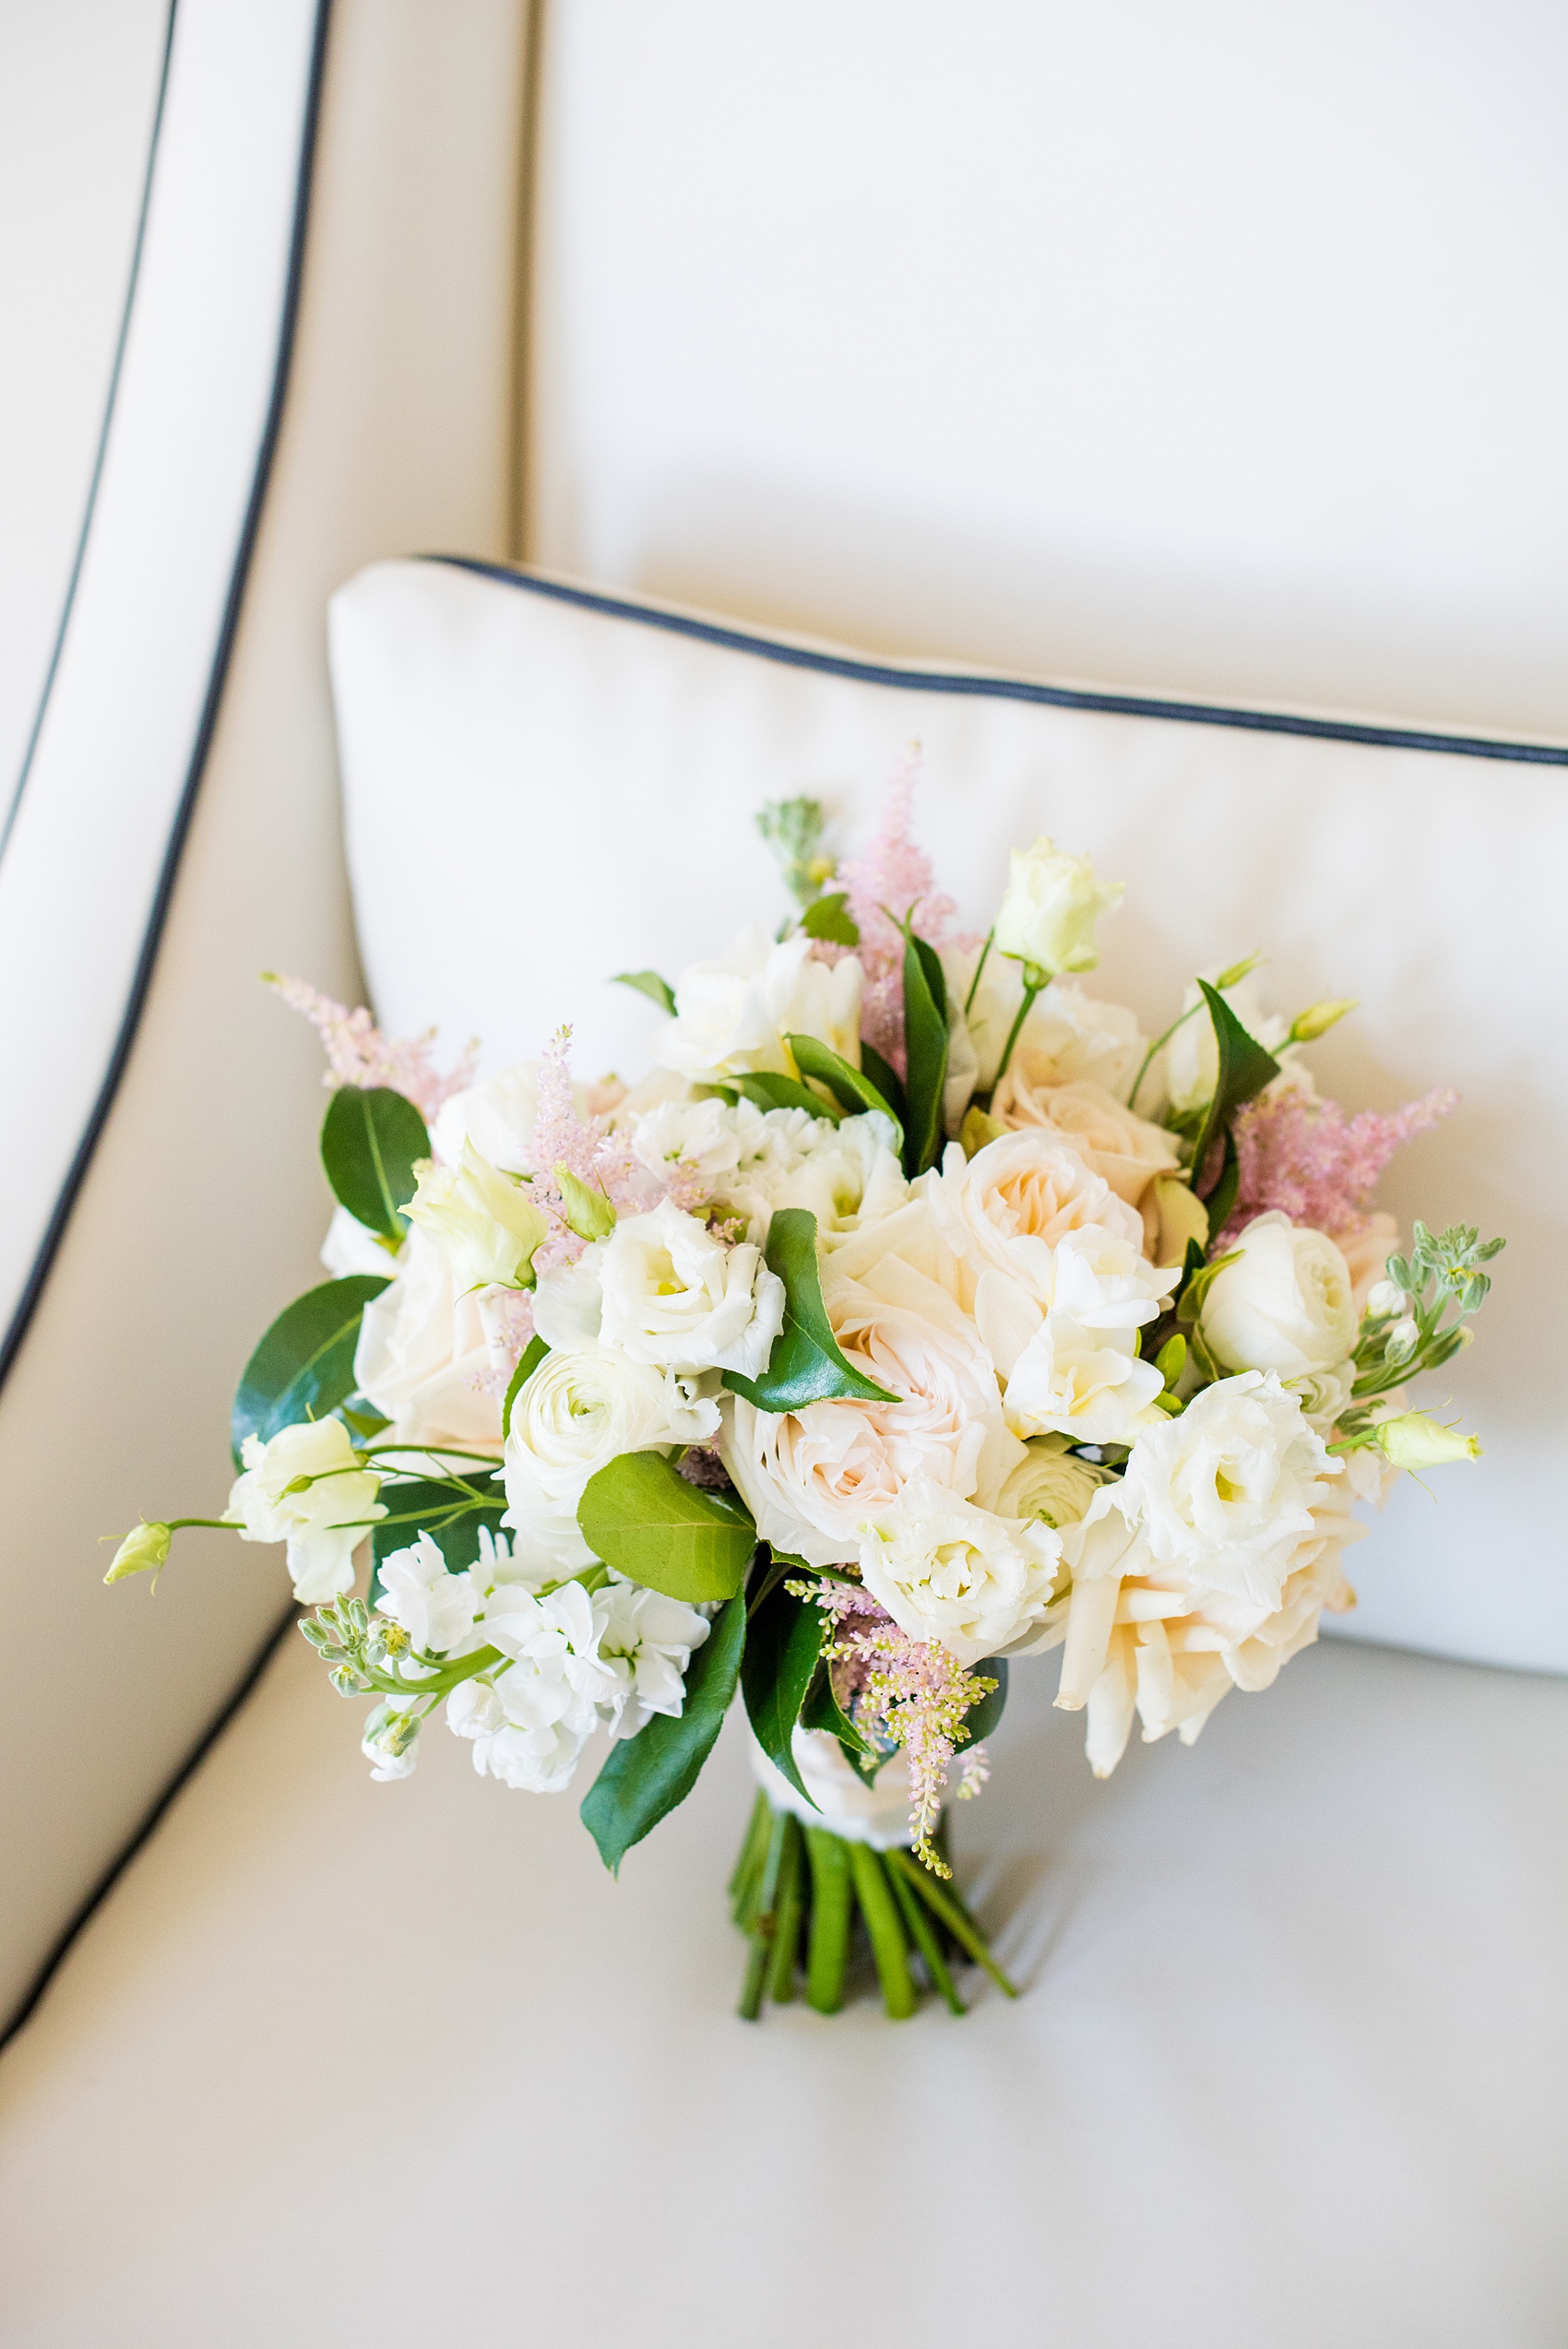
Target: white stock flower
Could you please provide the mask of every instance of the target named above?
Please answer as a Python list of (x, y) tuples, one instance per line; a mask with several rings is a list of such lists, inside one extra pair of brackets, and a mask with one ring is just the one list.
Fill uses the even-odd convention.
[(529, 1197), (527, 1187), (501, 1172), (464, 1140), (457, 1167), (422, 1164), (416, 1192), (406, 1211), (410, 1223), (428, 1231), (445, 1252), (459, 1293), (490, 1285), (520, 1286), (531, 1272), (532, 1254), (549, 1234), (548, 1221)]
[(516, 1529), (529, 1555), (567, 1573), (590, 1561), (593, 1556), (577, 1524), (576, 1508), (589, 1477), (624, 1453), (707, 1441), (719, 1425), (718, 1406), (694, 1393), (692, 1384), (605, 1347), (548, 1354), (516, 1396), (504, 1456), (504, 1478), (508, 1506), (505, 1522)]
[(829, 1275), (825, 1300), (839, 1346), (852, 1365), (900, 1399), (890, 1403), (841, 1399), (816, 1402), (790, 1414), (757, 1411), (738, 1396), (725, 1396), (721, 1456), (765, 1539), (816, 1566), (854, 1560), (864, 1524), (891, 1506), (912, 1476), (987, 1505), (1022, 1452), (1004, 1425), (994, 1367), (974, 1326), (942, 1288), (897, 1255), (865, 1265), (859, 1281)]
[(709, 1621), (696, 1608), (623, 1579), (614, 1579), (603, 1593), (604, 1620), (599, 1642), (600, 1655), (618, 1684), (612, 1716), (612, 1735), (623, 1739), (637, 1734), (656, 1714), (680, 1718), (684, 1702), (684, 1677), (692, 1654), (709, 1637)]
[(1295, 1226), (1277, 1209), (1253, 1219), (1233, 1244), (1237, 1259), (1219, 1270), (1205, 1292), (1200, 1317), (1203, 1339), (1217, 1361), (1229, 1370), (1276, 1370), (1286, 1380), (1303, 1378), (1341, 1366), (1355, 1350), (1359, 1323), (1349, 1271), (1336, 1242), (1315, 1228)]
[(297, 1600), (317, 1606), (352, 1588), (354, 1550), (369, 1530), (366, 1521), (382, 1519), (388, 1513), (378, 1499), (379, 1478), (358, 1465), (349, 1431), (339, 1419), (331, 1418), (286, 1427), (266, 1443), (254, 1434), (245, 1439), (242, 1452), (244, 1472), (232, 1486), (225, 1516), (248, 1542), (287, 1543), (287, 1563)]
[[(1031, 1086), (1088, 1081), (1102, 1086), (1118, 1100), (1125, 1100), (1146, 1049), (1134, 1014), (1124, 1007), (1087, 994), (1076, 979), (1058, 979), (1036, 998), (1021, 1031), (1009, 1071), (1021, 1061)], [(994, 1086), (1002, 1050), (1022, 1002), (1023, 982), (1020, 964), (992, 950), (969, 1001), (980, 951), (977, 949), (944, 949), (942, 957), (950, 1002), (963, 1007), (968, 1043), (976, 1062), (974, 1084), (981, 1092)]]
[(695, 1217), (665, 1199), (650, 1213), (624, 1218), (595, 1252), (601, 1296), (600, 1342), (658, 1369), (691, 1375), (712, 1370), (729, 1370), (754, 1379), (764, 1370), (783, 1322), (785, 1296), (782, 1282), (764, 1264), (759, 1248), (748, 1243), (728, 1246)]
[(1056, 1530), (1082, 1521), (1111, 1473), (1068, 1453), (1059, 1436), (1029, 1441), (1024, 1457), (1003, 1484), (996, 1501), (997, 1513), (1006, 1518), (1039, 1519)]
[(1287, 1392), (1276, 1373), (1250, 1371), (1213, 1384), (1197, 1394), (1181, 1415), (1138, 1435), (1114, 1500), (1131, 1523), (1140, 1523), (1155, 1561), (1179, 1567), (1214, 1589), (1273, 1610), (1297, 1544), (1312, 1528), (1313, 1512), (1339, 1471), (1302, 1413), (1298, 1396)]
[(848, 955), (832, 967), (812, 958), (812, 940), (802, 932), (776, 945), (760, 927), (743, 932), (724, 960), (690, 965), (675, 981), (676, 1015), (654, 1032), (655, 1060), (695, 1083), (713, 1084), (751, 1071), (798, 1074), (784, 1037), (789, 1033), (810, 1034), (857, 1068), (863, 973), (858, 958)]
[[(1182, 1010), (1194, 1013), (1177, 1027), (1162, 1055), (1165, 1090), (1173, 1111), (1187, 1116), (1203, 1109), (1212, 1097), (1218, 1070), (1218, 1055), (1212, 1020), (1195, 980), (1184, 991)], [(1222, 998), (1247, 1033), (1271, 1053), (1286, 1043), (1289, 1023), (1282, 1016), (1266, 1013), (1257, 988), (1249, 977), (1221, 991)], [(1220, 974), (1218, 967), (1202, 975), (1211, 984)]]
[(1060, 852), (1043, 835), (1028, 848), (1011, 851), (1009, 882), (994, 927), (994, 951), (1053, 975), (1092, 969), (1099, 961), (1095, 932), (1099, 917), (1118, 906), (1123, 893), (1123, 884), (1100, 884), (1090, 859)]
[(457, 1295), (447, 1256), (429, 1234), (415, 1228), (404, 1241), (391, 1286), (364, 1307), (353, 1370), (359, 1390), (392, 1423), (386, 1440), (401, 1443), (443, 1443), (465, 1449), (500, 1448), (500, 1399), (491, 1377), (493, 1362), (487, 1329), (487, 1299), (481, 1294)]
[(714, 1209), (743, 1223), (747, 1239), (765, 1245), (773, 1214), (783, 1208), (803, 1208), (815, 1216), (819, 1240), (829, 1250), (842, 1238), (897, 1211), (909, 1196), (909, 1187), (893, 1146), (894, 1128), (877, 1112), (859, 1114), (836, 1124), (798, 1110), (776, 1110), (758, 1115), (758, 1123), (743, 1128), (743, 1145), (734, 1166), (717, 1180), (710, 1195)]
[(959, 1145), (948, 1145), (940, 1174), (932, 1169), (913, 1188), (929, 1205), (944, 1240), (964, 1270), (961, 1301), (972, 1306), (978, 1278), (988, 1269), (997, 1271), (1043, 1301), (1051, 1293), (1053, 1251), (1066, 1234), (1093, 1226), (1142, 1257), (1143, 1221), (1063, 1138), (1037, 1128), (1004, 1134), (967, 1160)]
[(570, 1781), (586, 1741), (598, 1724), (600, 1705), (614, 1705), (618, 1693), (617, 1675), (598, 1655), (598, 1643), (605, 1620), (602, 1605), (573, 1581), (540, 1596), (515, 1584), (501, 1584), (486, 1602), (482, 1623), (482, 1639), (511, 1660), (489, 1677), (462, 1683), (447, 1699), (447, 1723), (456, 1734), (473, 1739), (475, 1769), (519, 1790), (560, 1792)]
[(413, 1649), (450, 1655), (472, 1643), (471, 1635), (481, 1599), (469, 1572), (449, 1572), (442, 1551), (427, 1533), (421, 1532), (414, 1542), (383, 1559), (379, 1570), (381, 1588), (376, 1608), (406, 1630)]
[(1063, 1554), (1060, 1536), (1041, 1520), (1007, 1520), (972, 1504), (921, 1475), (907, 1481), (895, 1501), (864, 1527), (859, 1555), (863, 1584), (907, 1633), (919, 1640), (938, 1643), (968, 1666), (1027, 1637), (1044, 1620)]

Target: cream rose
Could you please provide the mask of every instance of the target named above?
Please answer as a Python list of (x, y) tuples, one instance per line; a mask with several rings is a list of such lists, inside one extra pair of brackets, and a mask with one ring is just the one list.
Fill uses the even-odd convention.
[(392, 1424), (386, 1439), (402, 1443), (452, 1444), (460, 1448), (500, 1449), (500, 1402), (487, 1319), (488, 1301), (481, 1293), (457, 1294), (447, 1256), (429, 1235), (416, 1228), (407, 1237), (392, 1284), (364, 1308), (353, 1366), (359, 1390)]
[(568, 1575), (594, 1556), (577, 1525), (576, 1508), (590, 1477), (624, 1453), (707, 1441), (718, 1430), (719, 1407), (686, 1382), (604, 1347), (549, 1353), (515, 1397), (504, 1460), (508, 1524), (518, 1533), (518, 1549), (530, 1563), (548, 1563)]
[(994, 952), (1052, 975), (1092, 969), (1099, 960), (1095, 931), (1099, 918), (1120, 904), (1123, 884), (1101, 884), (1090, 859), (1060, 852), (1044, 835), (1028, 848), (1011, 852), (1009, 883), (994, 927)]
[(979, 1508), (923, 1477), (910, 1478), (892, 1506), (866, 1527), (859, 1553), (864, 1586), (911, 1637), (939, 1643), (966, 1665), (973, 1665), (1038, 1630), (1051, 1606), (1063, 1548), (1055, 1531), (1041, 1521), (1008, 1520)]
[(987, 1268), (1002, 1273), (1039, 1298), (1050, 1294), (1052, 1250), (1066, 1234), (1093, 1226), (1127, 1243), (1141, 1256), (1142, 1221), (1067, 1142), (1038, 1128), (1002, 1135), (967, 1160), (959, 1145), (949, 1145), (939, 1174), (934, 1169), (918, 1180), (915, 1192), (929, 1205), (944, 1240), (965, 1271), (965, 1306), (972, 1304), (975, 1283)]
[(224, 1519), (238, 1525), (244, 1541), (287, 1544), (287, 1563), (298, 1601), (317, 1606), (352, 1588), (353, 1552), (369, 1530), (368, 1521), (383, 1519), (388, 1511), (378, 1500), (379, 1477), (359, 1466), (349, 1432), (340, 1419), (330, 1418), (288, 1427), (266, 1442), (251, 1434), (241, 1450), (244, 1471), (232, 1486)]
[(729, 1370), (754, 1379), (763, 1371), (784, 1319), (783, 1284), (763, 1263), (760, 1249), (750, 1243), (727, 1246), (696, 1219), (666, 1200), (647, 1215), (623, 1218), (596, 1253), (601, 1297), (600, 1342), (655, 1368), (691, 1375), (712, 1370)]
[(829, 1316), (847, 1359), (899, 1399), (894, 1403), (829, 1399), (786, 1415), (758, 1411), (738, 1396), (724, 1397), (723, 1462), (765, 1538), (817, 1567), (856, 1559), (865, 1524), (882, 1515), (915, 1475), (987, 1507), (1022, 1451), (1004, 1427), (994, 1368), (974, 1327), (945, 1292), (898, 1257), (887, 1256), (867, 1268), (863, 1282), (831, 1276), (826, 1288)]
[(1220, 1269), (1205, 1293), (1200, 1320), (1204, 1341), (1216, 1360), (1229, 1370), (1277, 1370), (1283, 1379), (1304, 1378), (1343, 1364), (1355, 1349), (1359, 1324), (1348, 1267), (1335, 1242), (1316, 1229), (1294, 1226), (1283, 1213), (1273, 1211), (1253, 1219), (1235, 1241), (1236, 1260)]
[[(1146, 1048), (1134, 1014), (1126, 1008), (1089, 995), (1075, 979), (1058, 979), (1036, 998), (1023, 1026), (1015, 1055), (1022, 1053), (1036, 1083), (1063, 1083), (1086, 1079), (1100, 1084), (1119, 1100), (1127, 1096)], [(973, 1085), (982, 1091), (994, 1086), (1000, 1057), (1024, 994), (1020, 965), (992, 949), (974, 986), (980, 949), (946, 949), (942, 955), (949, 1000), (963, 1010), (966, 1053), (973, 1053)]]
[(784, 1037), (790, 1033), (807, 1034), (826, 1043), (854, 1067), (860, 1065), (859, 1028), (864, 974), (857, 957), (848, 955), (831, 967), (812, 958), (813, 941), (802, 932), (776, 945), (760, 928), (744, 932), (723, 961), (691, 965), (675, 982), (676, 1015), (656, 1031), (652, 1047), (658, 1062), (695, 1083), (721, 1083), (728, 1077), (761, 1070), (798, 1074)]
[(1032, 1053), (1018, 1050), (995, 1092), (990, 1114), (1012, 1131), (1037, 1128), (1060, 1135), (1071, 1144), (1092, 1171), (1102, 1177), (1120, 1199), (1137, 1208), (1155, 1177), (1179, 1167), (1181, 1158), (1170, 1133), (1125, 1108), (1102, 1086), (1086, 1079), (1063, 1084), (1037, 1080), (1034, 1072), (1040, 1064)]

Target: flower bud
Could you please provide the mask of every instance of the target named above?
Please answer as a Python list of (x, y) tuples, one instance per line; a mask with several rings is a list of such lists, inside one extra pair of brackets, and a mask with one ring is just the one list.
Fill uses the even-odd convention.
[(1313, 1004), (1297, 1015), (1289, 1028), (1287, 1040), (1291, 1043), (1305, 1043), (1316, 1040), (1356, 1007), (1357, 999), (1336, 999), (1323, 1001)]
[(1043, 835), (1029, 849), (1012, 852), (1009, 884), (994, 927), (996, 951), (1048, 975), (1093, 969), (1099, 962), (1094, 929), (1099, 916), (1120, 903), (1122, 884), (1105, 886), (1098, 881), (1090, 859), (1060, 853)]
[(104, 1580), (106, 1585), (137, 1572), (150, 1570), (155, 1576), (168, 1558), (172, 1538), (172, 1528), (165, 1523), (143, 1520), (128, 1533), (119, 1546)]
[(1365, 1311), (1373, 1320), (1388, 1320), (1405, 1312), (1406, 1292), (1393, 1280), (1382, 1279), (1373, 1285), (1367, 1297)]
[(614, 1230), (617, 1219), (615, 1210), (602, 1191), (588, 1184), (564, 1165), (558, 1163), (553, 1168), (553, 1178), (561, 1194), (565, 1220), (574, 1234), (590, 1242), (603, 1239)]
[(1415, 1473), (1458, 1460), (1479, 1458), (1481, 1450), (1477, 1437), (1445, 1427), (1426, 1413), (1415, 1412), (1397, 1416), (1382, 1423), (1375, 1430), (1376, 1441), (1395, 1467)]

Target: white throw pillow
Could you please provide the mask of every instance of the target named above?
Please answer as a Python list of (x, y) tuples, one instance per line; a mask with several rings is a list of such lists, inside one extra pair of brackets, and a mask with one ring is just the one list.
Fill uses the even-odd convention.
[(1353, 1560), (1361, 1598), (1351, 1633), (1481, 1660), (1568, 1671), (1568, 1562), (1556, 1477), (1567, 1470), (1568, 1065), (1562, 875), (1568, 872), (1568, 777), (1507, 745), (1442, 749), (1420, 738), (1237, 711), (1186, 718), (1160, 705), (1069, 694), (966, 670), (890, 664), (479, 565), (406, 560), (367, 569), (334, 599), (330, 631), (352, 883), (366, 974), (382, 1024), (402, 1034), (439, 1022), (451, 1050), (480, 1034), (488, 1068), (536, 1053), (556, 1026), (572, 1022), (578, 1074), (641, 1071), (653, 1010), (611, 975), (712, 956), (747, 921), (778, 922), (782, 885), (752, 821), (764, 800), (809, 791), (826, 802), (844, 850), (864, 842), (890, 774), (921, 743), (918, 831), (967, 920), (983, 930), (1004, 880), (1006, 849), (1045, 830), (1128, 884), (1124, 909), (1100, 929), (1105, 960), (1090, 987), (1134, 1005), (1151, 1034), (1166, 1024), (1192, 972), (1263, 950), (1265, 993), (1289, 1014), (1323, 996), (1358, 996), (1361, 1009), (1313, 1050), (1319, 1082), (1350, 1106), (1388, 1109), (1441, 1084), (1461, 1088), (1459, 1111), (1396, 1157), (1380, 1196), (1403, 1223), (1468, 1221), (1510, 1239), (1475, 1345), (1423, 1399), (1460, 1408), (1486, 1447), (1480, 1465), (1442, 1471), (1439, 1505), (1408, 1478)]

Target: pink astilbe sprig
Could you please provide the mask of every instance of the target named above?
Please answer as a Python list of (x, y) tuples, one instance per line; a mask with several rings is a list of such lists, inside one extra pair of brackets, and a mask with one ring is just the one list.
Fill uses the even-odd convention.
[[(825, 1645), (838, 1703), (872, 1745), (903, 1749), (908, 1763), (911, 1796), (910, 1826), (914, 1854), (936, 1875), (948, 1878), (952, 1872), (932, 1843), (955, 1754), (968, 1738), (964, 1717), (996, 1684), (977, 1676), (939, 1643), (920, 1642), (905, 1631), (879, 1604), (856, 1584), (826, 1580), (802, 1586), (832, 1620), (835, 1634)], [(960, 1797), (976, 1792), (985, 1777), (983, 1762), (978, 1772), (964, 1774), (957, 1790)]]
[(634, 1157), (627, 1135), (613, 1129), (608, 1117), (578, 1115), (570, 1067), (571, 1027), (563, 1026), (540, 1056), (536, 1116), (530, 1151), (533, 1178), (529, 1196), (552, 1222), (552, 1234), (534, 1254), (537, 1272), (577, 1260), (588, 1243), (570, 1228), (555, 1169), (562, 1166), (584, 1183), (603, 1192), (618, 1212), (637, 1213), (655, 1204), (662, 1187)]
[(474, 1084), (479, 1044), (472, 1039), (453, 1069), (444, 1075), (434, 1066), (432, 1055), (437, 1031), (434, 1028), (412, 1039), (396, 1039), (382, 1034), (365, 1007), (350, 1010), (307, 982), (282, 975), (266, 974), (267, 981), (285, 1003), (310, 1020), (319, 1032), (328, 1062), (322, 1082), (331, 1090), (349, 1085), (364, 1088), (386, 1086), (403, 1094), (430, 1121), (449, 1098)]
[(951, 897), (934, 891), (931, 860), (912, 837), (912, 804), (921, 755), (915, 745), (888, 786), (875, 836), (862, 857), (844, 861), (837, 877), (848, 894), (849, 910), (860, 931), (858, 953), (866, 979), (861, 1034), (902, 1076), (905, 1073), (903, 1033), (903, 969), (905, 944), (898, 924), (914, 908), (913, 929), (922, 939), (938, 947), (950, 943), (950, 927), (957, 908)]
[(1288, 1088), (1244, 1107), (1234, 1122), (1240, 1183), (1236, 1206), (1218, 1245), (1224, 1248), (1253, 1217), (1271, 1210), (1282, 1210), (1293, 1223), (1315, 1228), (1333, 1237), (1348, 1236), (1364, 1226), (1378, 1180), (1397, 1147), (1433, 1126), (1458, 1103), (1458, 1094), (1443, 1087), (1389, 1115), (1367, 1109), (1348, 1118), (1339, 1103)]

